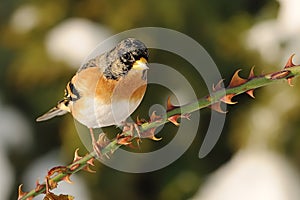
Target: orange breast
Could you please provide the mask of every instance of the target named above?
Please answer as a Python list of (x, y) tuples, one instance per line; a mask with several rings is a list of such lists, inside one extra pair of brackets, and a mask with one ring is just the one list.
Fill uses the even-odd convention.
[(80, 99), (73, 103), (73, 107), (71, 111), (72, 115), (79, 121), (85, 125), (89, 125), (95, 127), (98, 123), (99, 119), (105, 119), (108, 125), (111, 119), (106, 119), (109, 114), (110, 110), (107, 110), (107, 106), (114, 104), (114, 105), (119, 102), (128, 102), (129, 107), (127, 117), (134, 111), (141, 101), (143, 97), (146, 90), (146, 80), (142, 80), (142, 71), (131, 70), (126, 76), (119, 79), (118, 80), (106, 79), (103, 75), (99, 68), (95, 67), (91, 68), (88, 68), (80, 72), (80, 73), (73, 77), (72, 81), (75, 87), (78, 91), (80, 95)]

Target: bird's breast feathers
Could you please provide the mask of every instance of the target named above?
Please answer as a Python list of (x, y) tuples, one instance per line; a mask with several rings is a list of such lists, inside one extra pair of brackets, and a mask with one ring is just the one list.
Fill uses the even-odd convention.
[(71, 109), (71, 113), (76, 120), (90, 128), (102, 127), (119, 124), (123, 121), (125, 121), (139, 105), (143, 97), (146, 90), (146, 80), (142, 78), (144, 76), (143, 71), (131, 71), (125, 76), (117, 80), (108, 79), (100, 73), (98, 67), (94, 67), (92, 68), (87, 68), (80, 73), (73, 77), (72, 82), (80, 94), (80, 98), (73, 103)]

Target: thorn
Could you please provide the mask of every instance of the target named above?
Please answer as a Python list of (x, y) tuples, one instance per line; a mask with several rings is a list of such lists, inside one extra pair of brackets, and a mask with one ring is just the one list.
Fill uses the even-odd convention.
[(181, 115), (177, 114), (175, 115), (174, 115), (168, 118), (168, 122), (169, 121), (175, 125), (178, 126), (180, 125), (177, 121), (180, 116)]
[(180, 106), (175, 106), (171, 103), (170, 96), (169, 96), (167, 100), (167, 112), (179, 107)]
[(250, 97), (255, 98), (254, 93), (254, 89), (250, 90), (246, 91), (246, 92)]
[(216, 91), (223, 88), (222, 86), (224, 79), (221, 79), (216, 85), (215, 87), (214, 83), (212, 87), (213, 92), (217, 92)]
[[(88, 165), (84, 167), (83, 170), (91, 173), (96, 173), (96, 171), (91, 169), (89, 166), (90, 165)], [(108, 159), (109, 159), (109, 158), (108, 157)]]
[(236, 95), (234, 94), (228, 94), (226, 95), (220, 99), (221, 101), (227, 104), (235, 104), (239, 102), (232, 102), (232, 98)]
[[(23, 192), (22, 189), (23, 184), (20, 184), (18, 188), (18, 199), (20, 199), (26, 195), (27, 194), (29, 194), (27, 192)], [(26, 199), (31, 200), (34, 199), (32, 198), (34, 197), (30, 197)]]
[(184, 113), (186, 114), (183, 114), (179, 115), (181, 114), (176, 114), (168, 118), (168, 122), (169, 121), (175, 125), (177, 126), (181, 125), (178, 123), (178, 119), (181, 118), (190, 120), (189, 119), (190, 115), (191, 117), (190, 113)]
[(150, 124), (152, 122), (158, 121), (158, 122), (162, 121), (162, 117), (158, 115), (156, 115), (156, 111), (153, 111), (150, 117), (150, 122), (149, 120)]
[(146, 120), (138, 118), (140, 117), (138, 116), (137, 115), (136, 123), (137, 125), (141, 125), (146, 122)]
[(255, 78), (254, 71), (255, 66), (252, 66), (251, 70), (250, 71), (250, 75), (249, 73), (248, 79), (252, 79)]
[(62, 178), (62, 180), (66, 181), (67, 183), (72, 184), (73, 183), (70, 179), (70, 175), (72, 174), (68, 174), (68, 175)]
[(117, 143), (121, 145), (126, 145), (124, 146), (131, 144), (131, 141), (132, 137), (131, 136), (125, 136), (127, 137), (122, 137), (116, 141), (118, 142)]
[(38, 191), (42, 190), (45, 185), (44, 184), (40, 184), (38, 179), (36, 182), (36, 185), (35, 192), (40, 192)]
[(163, 138), (160, 138), (162, 137), (158, 138), (154, 135), (150, 138), (148, 138), (154, 141), (159, 141)]
[(74, 156), (73, 163), (81, 159), (82, 159), (82, 157), (78, 155), (79, 148), (78, 147), (75, 151)]
[(228, 87), (230, 88), (234, 87), (239, 86), (247, 82), (247, 79), (244, 79), (242, 78), (237, 74), (242, 70), (240, 69), (236, 71), (233, 76)]
[(141, 133), (143, 138), (147, 138), (152, 140), (157, 141), (161, 140), (163, 138), (158, 138), (155, 136), (155, 132), (156, 128), (151, 128)]
[(211, 105), (210, 106), (211, 109), (220, 113), (224, 113), (223, 114), (227, 113), (227, 111), (223, 111), (221, 107), (221, 102), (216, 102), (218, 103), (215, 103)]
[(87, 161), (87, 164), (91, 166), (95, 166), (94, 161), (95, 160), (93, 156), (92, 158)]
[(295, 66), (295, 64), (293, 62), (293, 58), (295, 55), (296, 54), (292, 54), (289, 58), (284, 68), (285, 70), (285, 68), (289, 68)]
[(148, 134), (149, 134), (148, 138), (152, 140), (157, 141), (161, 140), (163, 138), (158, 138), (155, 136), (155, 132), (156, 128), (153, 128), (149, 130)]
[(292, 83), (292, 78), (294, 77), (291, 77), (287, 78), (287, 79), (289, 86), (293, 87), (294, 85)]

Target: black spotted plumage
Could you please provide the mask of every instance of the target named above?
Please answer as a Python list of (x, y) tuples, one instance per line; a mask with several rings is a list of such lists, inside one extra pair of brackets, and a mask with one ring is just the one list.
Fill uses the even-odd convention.
[(133, 63), (143, 57), (143, 58), (148, 59), (148, 50), (146, 46), (140, 41), (136, 39), (132, 38), (127, 38), (118, 43), (116, 47), (111, 50), (92, 59), (91, 59), (85, 64), (81, 66), (77, 73), (87, 68), (94, 67), (99, 67), (103, 69), (103, 73), (106, 78), (116, 80), (121, 77), (126, 75), (133, 65)]

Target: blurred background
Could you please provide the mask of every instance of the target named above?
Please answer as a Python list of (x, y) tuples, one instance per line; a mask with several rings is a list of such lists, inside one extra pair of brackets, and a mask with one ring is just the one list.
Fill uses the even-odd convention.
[[(214, 59), (227, 85), (235, 69), (243, 69), (240, 76), (247, 77), (251, 66), (256, 65), (255, 74), (271, 72), (281, 69), (291, 54), (296, 52), (295, 63), (300, 63), (300, 11), (300, 0), (209, 0), (186, 0), (146, 1), (130, 0), (125, 1), (93, 0), (62, 0), (27, 1), (7, 0), (0, 4), (0, 136), (0, 199), (17, 199), (17, 188), (22, 182), (24, 192), (34, 188), (37, 178), (41, 183), (48, 170), (57, 165), (66, 165), (72, 161), (75, 148), (80, 147), (79, 155), (83, 155), (87, 153), (78, 136), (72, 117), (68, 115), (42, 123), (36, 123), (35, 118), (53, 106), (62, 96), (65, 85), (80, 65), (83, 60), (99, 42), (114, 34), (133, 28), (148, 26), (156, 26), (177, 30), (191, 37), (202, 45)], [(219, 141), (211, 153), (203, 159), (197, 158), (210, 118), (210, 109), (204, 109), (200, 112), (201, 118), (199, 131), (193, 143), (183, 156), (167, 167), (157, 171), (143, 174), (133, 174), (116, 171), (97, 162), (95, 169), (97, 173), (93, 174), (81, 172), (71, 177), (73, 184), (61, 183), (54, 192), (73, 195), (77, 199), (93, 200), (101, 199), (177, 199), (217, 200), (254, 199), (275, 200), (300, 199), (300, 128), (299, 99), (300, 80), (294, 79), (294, 88), (283, 82), (255, 90), (255, 101), (244, 94), (234, 98), (240, 103), (234, 106), (229, 106), (225, 126)], [(182, 71), (193, 84), (200, 97), (207, 93), (204, 83), (191, 75), (187, 62), (168, 53), (152, 50), (150, 54), (150, 61), (166, 64)], [(147, 103), (155, 102), (165, 105), (168, 91), (149, 87), (144, 102), (135, 114), (147, 118)], [(163, 138), (162, 142), (142, 141), (142, 151), (150, 151), (161, 147), (172, 139), (172, 133), (176, 133), (176, 127), (168, 124), (160, 134)], [(43, 199), (42, 195), (35, 199)]]

